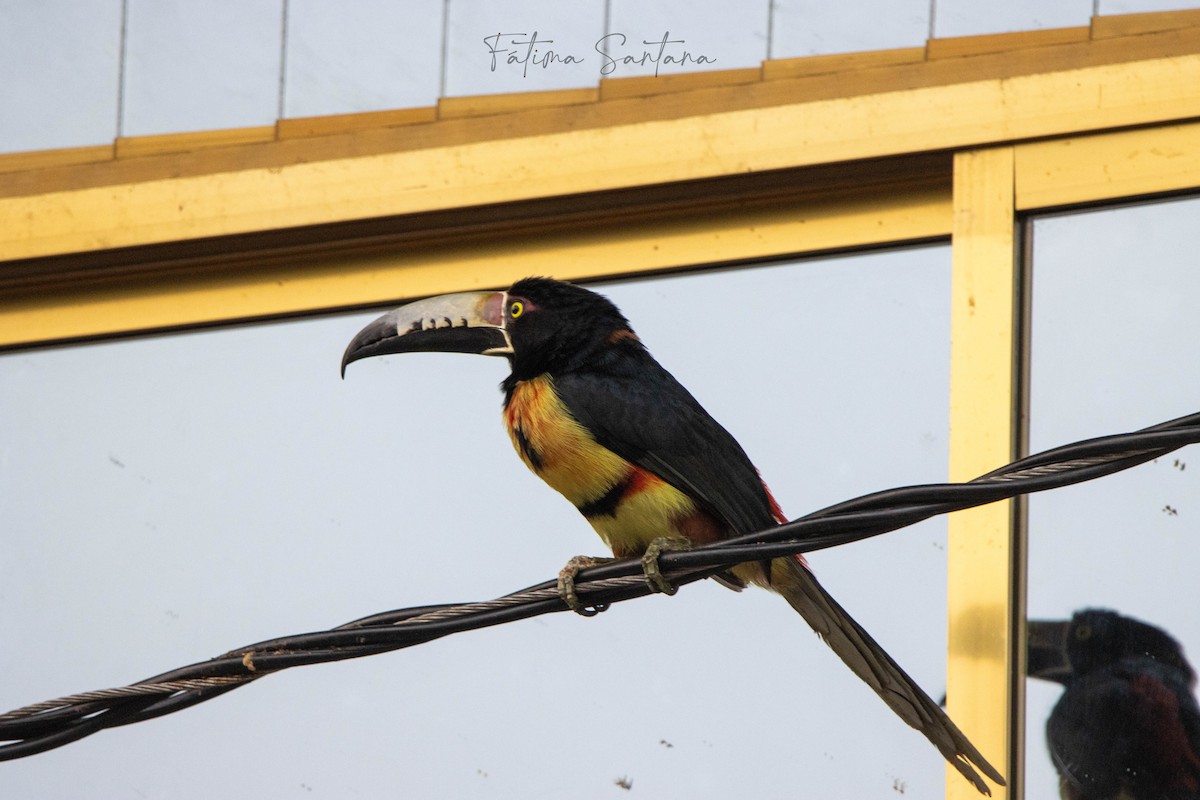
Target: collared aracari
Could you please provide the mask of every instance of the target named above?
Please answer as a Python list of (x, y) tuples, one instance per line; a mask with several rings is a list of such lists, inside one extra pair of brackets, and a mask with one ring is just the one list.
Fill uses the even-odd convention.
[[(386, 314), (362, 330), (347, 347), (341, 366), (374, 355), (420, 351), (464, 352), (507, 357), (512, 372), (503, 382), (503, 419), (518, 455), (533, 472), (567, 498), (583, 515), (618, 558), (640, 556), (666, 539), (698, 544), (762, 530), (785, 519), (744, 450), (648, 352), (617, 308), (603, 296), (574, 285), (545, 278), (526, 278), (505, 291), (450, 294), (411, 303)], [(975, 767), (1000, 785), (1004, 780), (938, 706), (823, 589), (801, 556), (738, 565), (721, 577), (735, 589), (752, 583), (782, 594), (848, 666), (908, 724), (923, 733), (954, 766), (985, 795), (991, 793)]]
[(1046, 723), (1047, 745), (1059, 776), (1060, 796), (1066, 800), (1195, 800), (1200, 797), (1200, 709), (1193, 693), (1196, 676), (1177, 641), (1158, 627), (1106, 610), (1084, 608), (1067, 621), (1031, 621), (1028, 625), (1027, 667), (1029, 676), (1057, 682), (1066, 687)]

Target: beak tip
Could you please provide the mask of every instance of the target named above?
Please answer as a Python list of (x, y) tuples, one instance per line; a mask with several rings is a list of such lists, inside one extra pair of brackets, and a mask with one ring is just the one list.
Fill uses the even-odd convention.
[(350, 364), (373, 354), (369, 352), (365, 352), (360, 349), (351, 348), (347, 350), (340, 363), (340, 377), (344, 380), (346, 375), (347, 369)]
[(344, 350), (340, 365), (340, 375), (344, 381), (348, 365), (353, 362), (380, 353), (380, 344), (391, 338), (395, 338), (396, 332), (394, 325), (390, 324), (389, 315), (385, 315), (367, 326), (356, 335)]

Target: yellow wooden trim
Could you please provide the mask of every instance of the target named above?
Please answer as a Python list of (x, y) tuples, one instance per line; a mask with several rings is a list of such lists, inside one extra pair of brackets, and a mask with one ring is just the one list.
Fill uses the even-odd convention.
[(344, 114), (279, 119), (276, 125), (276, 134), (279, 139), (335, 135), (359, 131), (432, 122), (437, 119), (437, 108), (433, 106), (424, 107)]
[(557, 107), (598, 102), (599, 98), (599, 88), (571, 89), (454, 97), (443, 97), (438, 102), (438, 117), (444, 119), (498, 114), (532, 108)]
[(1200, 59), (1198, 55), (869, 96), (732, 112), (474, 144), (96, 188), (0, 199), (0, 261), (377, 217), (829, 163), (1200, 116)]
[[(950, 480), (967, 481), (1012, 461), (1015, 454), (1015, 384), (1017, 284), (1015, 268), (1013, 186), (1014, 154), (1010, 146), (955, 154), (951, 302)], [(953, 513), (949, 518), (948, 574), (949, 642), (947, 688), (948, 712), (986, 757), (1003, 771), (1010, 785), (1019, 780), (1010, 746), (1013, 728), (1011, 624), (1019, 598), (1014, 596), (1014, 555), (1011, 501)], [(978, 798), (974, 789), (951, 767), (947, 773), (948, 798)], [(994, 789), (993, 797), (1001, 800), (1008, 792)]]
[[(758, 91), (760, 105), (779, 95), (771, 84), (779, 80), (793, 80), (791, 96), (818, 99), (865, 94), (1069, 70), (1192, 54), (1200, 51), (1200, 27), (1170, 29), (1146, 35), (1089, 40), (1086, 27), (931, 41), (935, 56), (925, 61), (925, 48), (916, 48), (802, 58), (763, 62), (764, 84)], [(997, 46), (1009, 48), (994, 51)]]
[(1094, 16), (1091, 21), (1091, 36), (1095, 39), (1137, 35), (1191, 27), (1200, 26), (1200, 9), (1155, 12), (1119, 15)]
[(26, 151), (0, 154), (0, 173), (42, 169), (53, 167), (83, 164), (112, 160), (115, 156), (113, 144), (34, 151)]
[(762, 69), (753, 68), (665, 74), (657, 76), (635, 76), (616, 78), (605, 78), (600, 80), (600, 98), (604, 100), (655, 95), (666, 93), (724, 86), (754, 83), (762, 79)]
[(268, 142), (275, 138), (275, 126), (265, 126), (223, 129), (131, 137), (121, 137), (116, 140), (116, 158), (125, 158), (187, 151), (199, 149)]
[(1200, 188), (1200, 122), (1059, 139), (1020, 145), (1016, 149), (1016, 202), (1018, 210), (1026, 210), (1131, 197), (1147, 194)]
[(906, 48), (855, 52), (768, 60), (763, 62), (762, 75), (764, 80), (772, 80), (804, 77), (831, 73), (846, 72), (922, 62), (925, 58), (925, 47)]
[(1092, 41), (1082, 41), (973, 55), (872, 67), (865, 65), (851, 71), (809, 75), (790, 79), (773, 79), (720, 98), (723, 103), (752, 107), (787, 103), (802, 99), (811, 101), (971, 83), (996, 79), (1002, 80), (1111, 65), (1125, 64), (1177, 56), (1189, 57), (1200, 52), (1200, 28), (1190, 28), (1140, 36)]
[(865, 193), (855, 196), (731, 211), (708, 211), (659, 222), (619, 221), (610, 225), (411, 247), (402, 252), (293, 259), (278, 263), (258, 261), (251, 270), (232, 266), (219, 274), (166, 276), (159, 280), (0, 296), (0, 346), (166, 328), (384, 302), (472, 287), (503, 286), (530, 273), (582, 279), (886, 243), (929, 239), (949, 235), (951, 214), (949, 190), (936, 187)]
[(926, 53), (929, 59), (960, 57), (1030, 48), (1086, 42), (1089, 38), (1089, 28), (1085, 26), (1068, 28), (1044, 29), (1005, 33), (929, 39), (927, 43)]

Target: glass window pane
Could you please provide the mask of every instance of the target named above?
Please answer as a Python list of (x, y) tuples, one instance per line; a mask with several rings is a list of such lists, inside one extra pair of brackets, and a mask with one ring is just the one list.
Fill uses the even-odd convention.
[(478, 0), (459, 0), (449, 4), (447, 9), (444, 60), (444, 95), (449, 96), (479, 95), (592, 87), (599, 83), (601, 59), (593, 47), (604, 34), (606, 4), (601, 0), (589, 0), (567, 4), (524, 0), (503, 4)]
[(0, 1), (0, 74), (7, 78), (0, 82), (0, 153), (29, 150), (109, 144), (117, 134), (119, 65), (121, 49), (122, 0), (96, 0), (84, 4), (65, 0), (51, 0), (37, 3)]
[(923, 47), (930, 36), (930, 15), (933, 4), (924, 0), (889, 0), (883, 3), (876, 0), (856, 0), (850, 3), (831, 4), (820, 0), (777, 0), (773, 5), (771, 24), (772, 36), (770, 58), (792, 58), (805, 56), (910, 47)]
[[(343, 347), (374, 314), (353, 314), (0, 355), (0, 402), (13, 425), (0, 448), (6, 556), (0, 563), (3, 598), (0, 705), (6, 709), (68, 693), (119, 684), (272, 636), (329, 627), (375, 611), (412, 605), (488, 598), (552, 576), (572, 554), (604, 554), (603, 546), (575, 510), (520, 465), (499, 422), (503, 360), (436, 354), (389, 356), (353, 365), (344, 382), (336, 374)], [(652, 796), (940, 796), (946, 772), (940, 755), (853, 677), (782, 600), (755, 589), (737, 595), (709, 582), (619, 606), (591, 621), (564, 614), (458, 636), (389, 656), (290, 671), (171, 717), (101, 734), (57, 752), (6, 765), (3, 780), (15, 797), (69, 797), (84, 774), (97, 797), (135, 788), (149, 796), (198, 797), (298, 791), (426, 796), (603, 796), (622, 777)], [(946, 479), (950, 248), (942, 245), (598, 286), (622, 308), (650, 349), (743, 444), (791, 517), (871, 490)], [(945, 522), (937, 521), (810, 558), (825, 585), (935, 699), (945, 691)]]
[(121, 136), (138, 136), (273, 124), (278, 117), (283, 16), (280, 0), (214, 0), (203, 5), (177, 0), (129, 0), (127, 7)]
[[(1200, 339), (1200, 273), (1196, 270), (1198, 198), (1039, 218), (1033, 225), (1032, 347), (1030, 435), (1032, 452), (1088, 437), (1133, 430), (1195, 412), (1200, 388), (1194, 344)], [(1084, 485), (1033, 496), (1030, 502), (1029, 618), (1068, 620), (1077, 610), (1106, 608), (1166, 630), (1192, 654), (1200, 651), (1200, 625), (1190, 601), (1196, 570), (1200, 568), (1200, 543), (1190, 522), (1200, 510), (1196, 502), (1200, 465), (1197, 448), (1190, 447), (1149, 464)], [(1046, 721), (1065, 690), (1051, 681), (1028, 681), (1028, 796), (1051, 796), (1058, 784), (1048, 753)], [(1119, 717), (1101, 714), (1100, 679), (1077, 677), (1056, 716), (1061, 722), (1078, 701), (1091, 710), (1093, 731), (1116, 731)], [(1073, 751), (1064, 731), (1055, 737), (1055, 745), (1070, 761)], [(1106, 686), (1134, 698), (1132, 677)], [(1076, 663), (1085, 662), (1082, 641), (1072, 655)], [(1099, 752), (1102, 740), (1092, 739), (1090, 750)], [(1095, 659), (1112, 648), (1096, 646)], [(1109, 754), (1109, 764), (1122, 763)]]
[(935, 22), (933, 35), (940, 38), (1087, 25), (1094, 5), (1088, 0), (1064, 0), (1053, 4), (1024, 0), (1000, 4), (981, 2), (977, 0), (935, 0), (934, 9)]
[(283, 115), (289, 118), (362, 112), (436, 105), (441, 79), (444, 4), (443, 0), (410, 0), (402, 5), (386, 0), (357, 0), (352, 5), (322, 0), (289, 0), (287, 10)]
[[(608, 33), (621, 34), (602, 43), (611, 61), (601, 61), (607, 68), (602, 77), (613, 78), (714, 70), (757, 68), (768, 55), (768, 34), (773, 7), (771, 3), (757, 0), (732, 4), (715, 0), (610, 0)], [(667, 40), (661, 51), (662, 61), (656, 65), (642, 55), (648, 51), (657, 59), (663, 38)]]

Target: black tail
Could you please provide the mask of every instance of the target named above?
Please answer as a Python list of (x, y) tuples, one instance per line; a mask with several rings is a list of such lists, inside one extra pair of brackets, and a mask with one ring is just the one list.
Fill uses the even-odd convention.
[(950, 763), (983, 794), (991, 796), (990, 789), (973, 767), (977, 768), (998, 785), (1006, 785), (1003, 777), (979, 752), (945, 713), (848, 614), (822, 587), (811, 572), (796, 559), (778, 558), (772, 564), (771, 588), (781, 594), (847, 665), (879, 695), (903, 720), (926, 736)]

